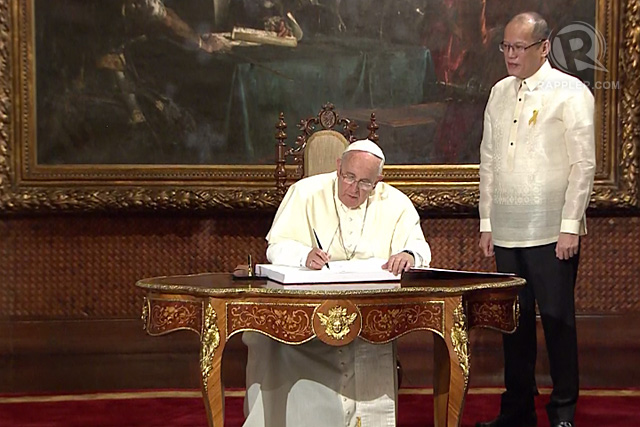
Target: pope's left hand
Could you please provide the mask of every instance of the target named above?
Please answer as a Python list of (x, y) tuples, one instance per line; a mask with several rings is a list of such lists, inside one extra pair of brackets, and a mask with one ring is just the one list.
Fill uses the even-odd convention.
[(413, 266), (415, 262), (414, 257), (410, 254), (406, 252), (401, 252), (397, 254), (392, 255), (386, 263), (382, 265), (382, 269), (384, 269), (396, 275), (408, 270)]

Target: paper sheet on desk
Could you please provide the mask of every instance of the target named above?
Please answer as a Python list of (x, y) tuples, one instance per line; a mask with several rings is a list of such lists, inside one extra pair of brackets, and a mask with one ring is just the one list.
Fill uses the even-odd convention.
[(400, 277), (380, 268), (388, 260), (378, 259), (374, 259), (364, 260), (338, 261), (329, 262), (330, 269), (324, 268), (320, 270), (312, 270), (302, 267), (296, 267), (268, 264), (260, 264), (256, 265), (255, 271), (258, 276), (263, 276), (280, 283), (285, 284), (320, 283), (351, 283), (366, 282), (399, 281)]

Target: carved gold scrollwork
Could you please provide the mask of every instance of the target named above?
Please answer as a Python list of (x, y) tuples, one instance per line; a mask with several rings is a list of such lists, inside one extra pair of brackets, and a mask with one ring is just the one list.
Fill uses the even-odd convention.
[(13, 165), (10, 156), (12, 155), (10, 142), (12, 114), (12, 79), (13, 73), (11, 67), (11, 56), (10, 9), (8, 0), (2, 0), (0, 3), (0, 210), (11, 198), (10, 194), (12, 179), (12, 169)]
[(321, 323), (325, 327), (325, 331), (327, 335), (337, 340), (342, 340), (351, 331), (350, 327), (355, 321), (357, 317), (357, 312), (349, 314), (347, 313), (347, 309), (341, 306), (336, 306), (328, 310), (328, 315), (318, 312), (317, 313)]
[(635, 206), (640, 206), (640, 200), (638, 200), (638, 192), (640, 188), (638, 181), (640, 173), (640, 101), (640, 49), (640, 0), (627, 0), (622, 27), (623, 39), (621, 52), (622, 62), (622, 95), (621, 104), (623, 112), (622, 117), (622, 145), (620, 165), (621, 169), (623, 191), (625, 195), (626, 202)]
[(463, 373), (465, 384), (465, 390), (467, 389), (468, 385), (470, 369), (469, 344), (466, 317), (462, 303), (461, 301), (453, 313), (453, 326), (451, 332), (451, 339), (454, 350), (458, 357), (459, 363)]
[[(282, 194), (274, 189), (227, 189), (221, 188), (214, 191), (210, 189), (201, 190), (195, 189), (122, 188), (105, 190), (97, 189), (82, 189), (66, 188), (62, 189), (42, 188), (26, 188), (18, 193), (2, 195), (2, 178), (0, 174), (0, 209), (10, 213), (26, 210), (41, 211), (91, 211), (136, 210), (142, 208), (153, 210), (199, 210), (230, 209), (275, 210), (282, 199)], [(0, 151), (0, 162), (3, 155)]]
[(418, 190), (404, 190), (407, 195), (419, 211), (428, 211), (467, 212), (472, 207), (477, 205), (479, 196), (477, 189), (457, 189), (430, 189), (428, 192), (422, 189)]
[(210, 301), (208, 301), (205, 306), (203, 324), (201, 335), (201, 343), (200, 364), (201, 368), (203, 385), (205, 390), (208, 388), (208, 381), (209, 375), (212, 369), (213, 359), (216, 351), (220, 344), (220, 335), (217, 323), (217, 315)]

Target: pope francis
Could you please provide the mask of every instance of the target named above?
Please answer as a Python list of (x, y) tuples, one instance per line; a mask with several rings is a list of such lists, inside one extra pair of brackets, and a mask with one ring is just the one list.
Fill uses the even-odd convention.
[[(430, 248), (423, 235), (418, 214), (408, 197), (390, 185), (381, 182), (384, 156), (379, 146), (368, 140), (360, 140), (351, 144), (337, 161), (337, 171), (302, 179), (290, 187), (279, 208), (267, 237), (268, 244), (267, 257), (271, 263), (320, 269), (331, 261), (376, 258), (388, 259), (382, 268), (397, 274), (413, 266), (428, 266), (431, 258)], [(371, 344), (358, 339), (343, 347), (332, 347), (316, 339), (298, 346), (284, 345), (261, 334), (248, 332), (243, 334), (243, 341), (248, 346), (247, 391), (245, 402), (246, 427), (300, 427), (391, 427), (395, 426), (397, 392), (395, 344)]]

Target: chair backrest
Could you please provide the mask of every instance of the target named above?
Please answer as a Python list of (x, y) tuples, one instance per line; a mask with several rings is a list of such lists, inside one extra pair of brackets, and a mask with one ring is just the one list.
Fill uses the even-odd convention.
[[(276, 136), (277, 141), (276, 150), (276, 168), (275, 172), (276, 186), (282, 189), (286, 188), (288, 181), (294, 181), (303, 177), (334, 171), (336, 167), (336, 161), (351, 142), (357, 140), (354, 134), (358, 127), (355, 122), (347, 118), (341, 118), (334, 110), (334, 106), (327, 102), (316, 116), (301, 120), (297, 126), (301, 133), (296, 138), (296, 146), (287, 148), (285, 141), (287, 137), (285, 130), (287, 126), (284, 120), (284, 114), (280, 113)], [(367, 138), (378, 143), (377, 126), (375, 122), (375, 113), (372, 113), (370, 121), (367, 126), (369, 132)], [(293, 159), (293, 164), (297, 166), (293, 174), (288, 174), (285, 166), (289, 158)], [(322, 128), (316, 131), (317, 126)]]
[(304, 150), (303, 171), (303, 177), (330, 172), (336, 169), (336, 159), (339, 158), (350, 143), (345, 136), (338, 132), (333, 130), (322, 130), (314, 133), (308, 138)]

